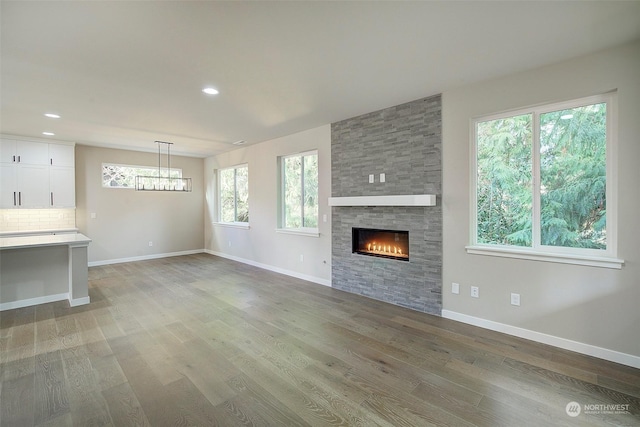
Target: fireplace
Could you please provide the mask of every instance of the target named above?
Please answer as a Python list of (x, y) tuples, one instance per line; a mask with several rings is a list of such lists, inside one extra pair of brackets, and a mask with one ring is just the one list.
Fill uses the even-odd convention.
[(358, 228), (352, 227), (352, 252), (363, 255), (386, 258), (404, 261), (409, 261), (409, 231), (386, 230), (380, 229)]

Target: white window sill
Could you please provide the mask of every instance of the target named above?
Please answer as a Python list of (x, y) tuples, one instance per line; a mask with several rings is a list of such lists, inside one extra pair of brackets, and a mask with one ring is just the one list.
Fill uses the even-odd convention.
[(476, 245), (465, 246), (467, 253), (472, 254), (513, 258), (549, 262), (590, 266), (615, 269), (621, 269), (625, 260), (602, 256), (585, 256), (572, 254), (539, 252), (528, 249), (496, 247)]
[(287, 234), (298, 235), (310, 237), (320, 237), (320, 233), (319, 233), (318, 229), (291, 229), (280, 228), (276, 229), (276, 233)]
[(237, 222), (212, 222), (213, 226), (224, 227), (233, 228), (246, 229), (250, 229), (250, 227), (249, 223)]

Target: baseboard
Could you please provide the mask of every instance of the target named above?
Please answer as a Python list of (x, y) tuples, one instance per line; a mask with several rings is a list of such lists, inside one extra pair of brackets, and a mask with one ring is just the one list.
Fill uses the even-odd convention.
[(635, 368), (640, 368), (640, 357), (612, 350), (591, 345), (558, 337), (485, 319), (447, 310), (442, 310), (442, 317), (468, 324), (538, 342), (606, 360), (618, 363)]
[(90, 303), (90, 297), (88, 296), (86, 297), (79, 298), (73, 299), (69, 299), (70, 306), (73, 307), (88, 304)]
[(330, 287), (332, 286), (330, 280), (324, 279), (309, 275), (285, 269), (243, 258), (211, 250), (205, 249), (204, 252), (213, 255), (239, 262), (274, 272), (297, 278), (303, 280)]
[(176, 252), (146, 255), (133, 257), (114, 259), (98, 261), (92, 261), (88, 263), (89, 268), (90, 267), (114, 264), (139, 261), (149, 260), (156, 259), (179, 256), (196, 254), (205, 252), (205, 249), (198, 249), (196, 250), (192, 250)]
[(20, 300), (13, 302), (0, 303), (0, 311), (8, 310), (43, 304), (60, 301), (68, 300), (70, 294), (66, 293), (59, 294), (49, 295), (33, 298)]

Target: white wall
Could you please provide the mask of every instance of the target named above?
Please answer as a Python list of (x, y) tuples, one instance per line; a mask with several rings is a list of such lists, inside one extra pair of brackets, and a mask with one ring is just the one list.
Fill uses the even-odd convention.
[[(640, 167), (640, 41), (625, 46), (535, 70), (443, 92), (443, 204), (444, 228), (443, 314), (536, 338), (640, 366), (640, 230), (638, 226)], [(465, 245), (469, 244), (470, 192), (470, 118), (523, 106), (577, 98), (606, 92), (618, 89), (618, 112), (619, 236), (618, 257), (627, 261), (621, 270), (474, 255), (465, 253)], [(510, 306), (510, 292), (521, 293), (521, 307)], [(470, 285), (480, 286), (480, 299), (469, 297)], [(459, 296), (451, 293), (451, 282), (462, 284)]]
[[(330, 124), (321, 127), (235, 150), (205, 160), (206, 203), (205, 246), (209, 252), (326, 285), (330, 284), (331, 230), (331, 212), (327, 202), (330, 195), (331, 179), (331, 147)], [(319, 225), (320, 237), (312, 237), (277, 233), (278, 192), (277, 183), (278, 172), (277, 165), (277, 157), (285, 155), (312, 150), (318, 149), (319, 175)], [(247, 162), (249, 170), (249, 203), (250, 229), (231, 228), (212, 224), (216, 219), (215, 213), (217, 208), (215, 170)], [(323, 223), (323, 215), (327, 215), (327, 221)], [(303, 254), (303, 262), (299, 261)]]
[[(204, 159), (171, 155), (171, 168), (182, 168), (184, 177), (192, 177), (193, 189), (191, 193), (140, 192), (130, 189), (102, 188), (102, 163), (110, 163), (158, 167), (158, 154), (76, 145), (76, 221), (78, 229), (93, 240), (88, 249), (89, 263), (93, 265), (119, 260), (152, 258), (168, 254), (202, 251), (204, 247), (204, 200), (203, 171)], [(91, 213), (97, 214), (95, 219), (91, 219)], [(153, 246), (149, 247), (149, 241), (153, 241)]]

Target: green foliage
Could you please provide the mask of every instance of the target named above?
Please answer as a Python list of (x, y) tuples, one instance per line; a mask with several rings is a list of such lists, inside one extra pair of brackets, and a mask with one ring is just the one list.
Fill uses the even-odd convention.
[(544, 245), (602, 249), (606, 247), (606, 104), (595, 104), (587, 106), (541, 114), (540, 118), (541, 170), (541, 240)]
[(157, 177), (177, 179), (181, 178), (182, 174), (181, 169), (172, 169), (168, 172), (166, 168), (157, 169), (159, 168), (121, 165), (113, 164), (103, 164), (102, 171), (103, 186), (115, 188), (134, 188), (136, 183), (136, 176), (147, 177), (143, 178), (141, 183), (146, 185), (148, 188), (153, 187), (154, 183), (158, 183)]
[[(540, 236), (542, 245), (569, 247), (605, 249), (606, 243), (606, 104), (603, 103), (539, 114), (540, 156)], [(532, 246), (533, 168), (533, 113), (477, 123), (477, 238), (479, 243), (525, 246)]]
[(285, 228), (298, 228), (302, 227), (302, 188), (301, 184), (302, 176), (302, 157), (288, 157), (284, 159), (284, 175), (283, 179), (284, 183), (284, 224)]
[(531, 186), (532, 182), (531, 167), (532, 162), (531, 151), (532, 142), (531, 127), (532, 115), (522, 115), (479, 123), (477, 127), (477, 157), (478, 243), (530, 246), (532, 239), (532, 197)]
[(318, 226), (318, 168), (317, 155), (304, 156), (304, 180), (303, 184), (304, 190), (304, 227), (317, 228)]
[(235, 197), (234, 168), (224, 169), (219, 171), (220, 189), (220, 222), (231, 222), (235, 221)]
[(248, 172), (248, 166), (243, 166), (245, 167), (236, 168), (236, 222), (249, 222), (249, 203), (248, 199), (249, 195)]
[(248, 191), (248, 166), (237, 167), (220, 170), (219, 174), (220, 186), (220, 222), (249, 222)]
[(283, 159), (284, 207), (284, 228), (299, 228), (303, 227), (314, 228), (318, 227), (318, 169), (317, 154), (311, 154), (311, 155), (287, 157)]

